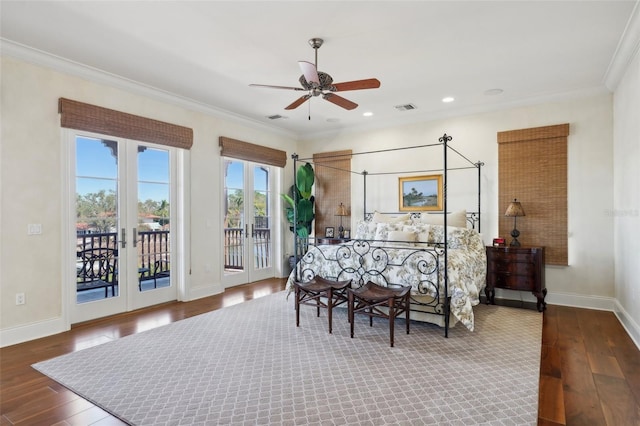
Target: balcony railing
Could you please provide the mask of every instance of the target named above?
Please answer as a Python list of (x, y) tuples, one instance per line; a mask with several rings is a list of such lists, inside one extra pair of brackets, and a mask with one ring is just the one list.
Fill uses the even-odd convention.
[[(137, 249), (138, 255), (138, 272), (140, 281), (169, 276), (170, 270), (170, 249), (169, 231), (142, 231), (138, 233)], [(118, 235), (115, 233), (89, 233), (77, 234), (77, 251), (80, 252), (90, 248), (103, 248), (118, 249)]]
[[(224, 267), (228, 270), (242, 270), (246, 267), (244, 256), (245, 232), (243, 228), (224, 228)], [(253, 261), (255, 270), (271, 266), (271, 233), (270, 229), (262, 228), (254, 228), (253, 235)]]
[[(138, 233), (138, 240), (137, 244), (139, 277), (141, 281), (170, 275), (170, 236), (169, 231), (143, 231)], [(243, 228), (224, 228), (224, 268), (231, 270), (242, 270), (247, 266), (244, 256), (245, 232)], [(253, 243), (253, 265), (257, 269), (271, 266), (272, 261), (271, 244), (271, 230), (266, 228), (254, 228)], [(80, 252), (89, 248), (105, 248), (118, 249), (118, 233), (89, 233), (77, 235), (77, 251)]]

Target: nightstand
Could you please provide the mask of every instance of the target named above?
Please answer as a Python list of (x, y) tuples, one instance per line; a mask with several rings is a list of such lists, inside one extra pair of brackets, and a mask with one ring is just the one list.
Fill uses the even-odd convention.
[(537, 308), (540, 313), (546, 309), (545, 297), (547, 293), (544, 275), (544, 247), (502, 247), (486, 246), (487, 260), (487, 272), (485, 294), (487, 298), (487, 303), (495, 304), (495, 288), (501, 288), (513, 290), (530, 291), (537, 299)]
[(321, 245), (335, 245), (350, 241), (349, 239), (331, 238), (323, 237), (321, 238), (316, 238), (315, 240), (316, 244)]

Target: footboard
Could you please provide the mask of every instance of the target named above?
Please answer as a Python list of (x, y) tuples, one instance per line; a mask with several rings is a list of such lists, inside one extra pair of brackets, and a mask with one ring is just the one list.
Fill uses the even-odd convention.
[(444, 248), (438, 245), (413, 247), (407, 245), (399, 246), (389, 242), (378, 242), (366, 240), (354, 240), (338, 245), (322, 245), (310, 246), (309, 251), (301, 258), (292, 274), (297, 274), (297, 279), (304, 282), (310, 280), (317, 275), (333, 280), (352, 280), (352, 286), (357, 288), (370, 281), (383, 286), (412, 286), (410, 310), (444, 317), (445, 335), (449, 325), (450, 303), (448, 284), (443, 273), (444, 265)]

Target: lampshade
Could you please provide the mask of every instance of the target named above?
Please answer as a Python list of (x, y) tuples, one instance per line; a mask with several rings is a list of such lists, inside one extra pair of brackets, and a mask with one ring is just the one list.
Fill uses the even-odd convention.
[(510, 203), (505, 213), (505, 216), (510, 217), (516, 217), (525, 216), (525, 213), (523, 208), (520, 202), (517, 202), (517, 199), (514, 199), (514, 201)]
[(341, 202), (336, 211), (336, 216), (348, 216), (348, 213), (346, 208), (343, 203), (342, 204)]

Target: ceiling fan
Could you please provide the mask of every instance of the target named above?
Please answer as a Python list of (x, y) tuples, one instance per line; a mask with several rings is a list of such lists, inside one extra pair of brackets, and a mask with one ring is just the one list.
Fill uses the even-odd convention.
[(333, 83), (333, 78), (328, 74), (317, 70), (318, 56), (318, 49), (323, 45), (323, 39), (319, 38), (312, 38), (308, 42), (315, 51), (315, 64), (305, 61), (298, 62), (303, 74), (300, 76), (299, 81), (302, 87), (294, 87), (256, 84), (250, 84), (250, 86), (300, 91), (307, 91), (308, 93), (302, 96), (285, 108), (287, 110), (291, 110), (296, 108), (308, 100), (313, 96), (320, 96), (324, 99), (347, 110), (353, 110), (359, 105), (334, 93), (352, 90), (372, 89), (380, 87), (380, 81), (374, 78), (340, 83)]

